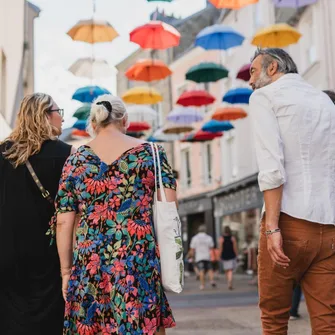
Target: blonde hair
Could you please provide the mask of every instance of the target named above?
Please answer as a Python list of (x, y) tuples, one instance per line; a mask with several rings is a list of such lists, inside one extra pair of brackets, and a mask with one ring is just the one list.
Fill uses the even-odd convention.
[(88, 126), (88, 132), (94, 136), (93, 125), (94, 123), (96, 130), (106, 127), (111, 124), (120, 124), (121, 120), (125, 118), (127, 114), (126, 107), (122, 100), (118, 97), (109, 94), (105, 94), (98, 97), (92, 104), (91, 109)]
[(57, 129), (48, 122), (47, 114), (48, 110), (52, 109), (53, 103), (53, 99), (49, 95), (41, 93), (37, 93), (28, 95), (22, 100), (15, 128), (10, 135), (3, 143), (9, 142), (11, 144), (7, 150), (3, 153), (4, 157), (8, 159), (16, 169), (20, 165), (24, 164), (29, 158), (31, 156), (38, 153), (41, 149), (42, 144), (47, 140), (54, 139), (56, 138), (54, 134), (57, 134)]

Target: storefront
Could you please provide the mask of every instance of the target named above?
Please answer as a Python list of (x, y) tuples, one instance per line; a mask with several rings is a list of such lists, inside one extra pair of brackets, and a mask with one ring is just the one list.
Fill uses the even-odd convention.
[(259, 235), (259, 226), (261, 211), (263, 204), (263, 196), (259, 189), (257, 179), (257, 174), (223, 187), (210, 194), (209, 196), (213, 197), (214, 209), (216, 240), (222, 235), (223, 229), (226, 225), (230, 227), (237, 239), (239, 248), (242, 249), (247, 240), (257, 240)]

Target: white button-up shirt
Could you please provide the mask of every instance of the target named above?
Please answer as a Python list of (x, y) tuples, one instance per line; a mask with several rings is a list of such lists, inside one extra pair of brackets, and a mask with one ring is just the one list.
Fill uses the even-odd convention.
[(281, 211), (293, 217), (324, 224), (335, 224), (335, 106), (327, 95), (307, 83), (297, 74), (286, 74), (273, 83), (255, 91), (252, 95), (250, 101), (250, 114), (253, 119), (256, 151), (259, 173), (258, 181), (261, 191), (274, 189), (284, 185)]

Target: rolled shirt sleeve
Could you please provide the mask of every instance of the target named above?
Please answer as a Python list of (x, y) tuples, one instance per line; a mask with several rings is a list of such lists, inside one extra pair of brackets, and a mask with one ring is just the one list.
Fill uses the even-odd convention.
[(279, 125), (276, 116), (272, 107), (271, 100), (269, 95), (270, 93), (265, 90), (261, 89), (253, 93), (250, 99), (250, 112), (253, 122), (253, 129), (257, 160), (259, 171), (258, 179), (260, 190), (263, 191), (274, 189), (279, 187), (285, 183), (286, 179), (285, 174), (283, 144), (280, 133)]

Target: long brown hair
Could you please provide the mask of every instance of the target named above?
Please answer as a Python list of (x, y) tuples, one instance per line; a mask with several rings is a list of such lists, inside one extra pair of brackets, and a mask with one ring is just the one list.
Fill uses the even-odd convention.
[(47, 112), (52, 108), (53, 100), (49, 95), (41, 93), (33, 93), (35, 94), (28, 95), (22, 100), (15, 128), (10, 135), (4, 142), (10, 143), (9, 147), (5, 149), (4, 156), (6, 158), (12, 163), (15, 168), (25, 163), (29, 157), (39, 152), (44, 141), (54, 139), (57, 132), (56, 128), (51, 125), (47, 117)]

